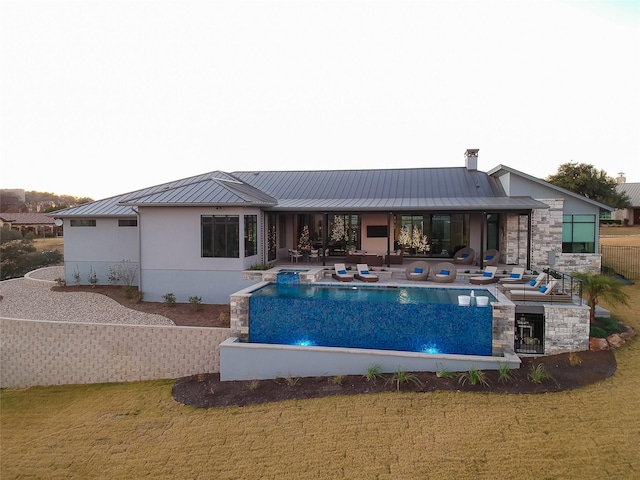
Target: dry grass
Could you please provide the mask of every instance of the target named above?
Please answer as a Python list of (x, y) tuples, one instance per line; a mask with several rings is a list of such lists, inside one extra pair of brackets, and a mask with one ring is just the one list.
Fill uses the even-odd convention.
[[(581, 390), (531, 396), (451, 392), (421, 394), (399, 393), (329, 398), (216, 410), (199, 410), (178, 404), (171, 399), (171, 381), (3, 390), (1, 397), (1, 437), (2, 461), (0, 476), (4, 479), (20, 477), (55, 478), (69, 477), (136, 478), (145, 476), (159, 478), (437, 478), (640, 478), (640, 458), (637, 454), (637, 440), (640, 436), (640, 352), (637, 339), (616, 353), (619, 366), (613, 378)], [(640, 307), (640, 285), (625, 287), (632, 298), (632, 305), (611, 310), (636, 329), (640, 328), (637, 312)]]
[(64, 251), (64, 237), (55, 237), (53, 238), (39, 238), (34, 240), (34, 246), (37, 251), (50, 250), (57, 250), (61, 253), (65, 252)]

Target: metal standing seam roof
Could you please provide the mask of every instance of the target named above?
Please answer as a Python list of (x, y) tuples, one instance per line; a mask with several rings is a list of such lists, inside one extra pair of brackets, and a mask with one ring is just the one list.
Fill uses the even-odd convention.
[(630, 199), (631, 207), (640, 207), (640, 183), (620, 183), (615, 186), (618, 193), (627, 193)]
[(322, 210), (413, 210), (417, 209), (470, 211), (486, 209), (514, 211), (549, 207), (529, 197), (508, 197), (497, 180), (480, 171), (470, 171), (464, 167), (444, 168), (393, 169), (383, 170), (235, 172), (231, 174), (216, 171), (167, 183), (52, 213), (54, 217), (134, 216), (133, 206), (149, 205), (168, 206), (208, 205), (213, 206), (256, 206), (271, 210), (317, 211)]

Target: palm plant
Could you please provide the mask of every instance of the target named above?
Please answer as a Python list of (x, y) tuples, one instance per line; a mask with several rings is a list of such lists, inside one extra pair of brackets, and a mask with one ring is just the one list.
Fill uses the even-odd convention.
[(622, 290), (623, 283), (616, 279), (610, 276), (602, 274), (580, 273), (574, 273), (573, 276), (581, 280), (583, 294), (590, 309), (590, 323), (595, 324), (595, 310), (600, 298), (611, 304), (616, 305), (618, 304), (627, 305), (629, 297), (627, 293)]

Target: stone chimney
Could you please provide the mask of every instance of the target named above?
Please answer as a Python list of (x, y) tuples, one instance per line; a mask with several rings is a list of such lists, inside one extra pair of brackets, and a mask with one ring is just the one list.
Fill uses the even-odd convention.
[(478, 153), (479, 149), (467, 149), (465, 153), (465, 164), (466, 168), (470, 171), (476, 171), (478, 167)]
[(626, 178), (623, 172), (619, 172), (618, 175), (617, 179), (616, 177), (616, 181), (618, 184), (622, 183), (626, 183)]

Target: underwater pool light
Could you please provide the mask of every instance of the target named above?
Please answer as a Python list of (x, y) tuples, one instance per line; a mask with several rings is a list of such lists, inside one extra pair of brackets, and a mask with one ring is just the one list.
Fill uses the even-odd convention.
[(441, 353), (435, 344), (422, 344), (420, 348), (420, 353), (433, 354), (437, 354)]
[(294, 345), (299, 346), (315, 346), (316, 344), (312, 340), (306, 339), (302, 339), (295, 342)]

